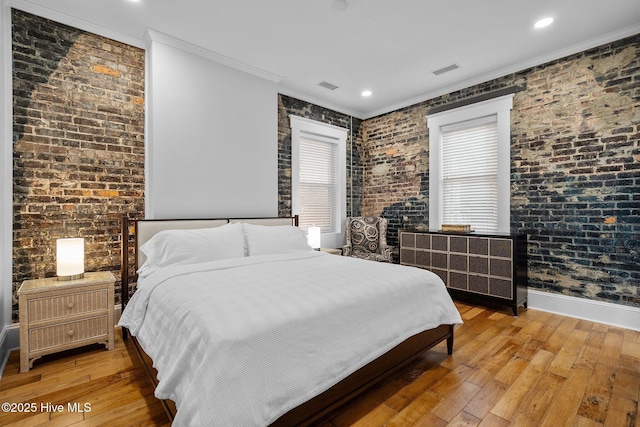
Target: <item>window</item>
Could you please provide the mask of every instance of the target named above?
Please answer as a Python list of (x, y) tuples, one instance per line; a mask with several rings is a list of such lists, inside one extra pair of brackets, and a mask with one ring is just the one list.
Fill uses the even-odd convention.
[(513, 94), (427, 116), (430, 138), (430, 184), (429, 225), (431, 229), (440, 229), (442, 224), (470, 224), (475, 231), (488, 233), (495, 232), (510, 232), (510, 116)]
[(330, 246), (340, 245), (343, 233), (342, 224), (346, 214), (345, 188), (346, 184), (346, 140), (348, 130), (331, 125), (296, 116), (290, 116), (292, 133), (292, 212), (299, 215), (300, 227), (305, 229), (311, 226), (320, 226), (323, 237), (323, 245)]

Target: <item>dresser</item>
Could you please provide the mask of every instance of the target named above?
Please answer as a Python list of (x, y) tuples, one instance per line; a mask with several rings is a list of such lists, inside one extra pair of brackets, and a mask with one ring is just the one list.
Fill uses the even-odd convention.
[(45, 355), (90, 344), (101, 343), (109, 350), (114, 348), (114, 286), (115, 278), (111, 272), (86, 273), (80, 280), (58, 281), (56, 277), (24, 281), (18, 291), (20, 332), (20, 372), (27, 372), (33, 365), (33, 361)]
[(473, 233), (465, 234), (427, 231), (401, 230), (399, 234), (400, 250), (400, 264), (414, 266), (432, 271), (442, 279), (453, 297), (475, 303), (497, 304), (510, 306), (517, 317), (519, 305), (527, 306), (527, 268), (526, 235), (494, 234), (479, 234)]

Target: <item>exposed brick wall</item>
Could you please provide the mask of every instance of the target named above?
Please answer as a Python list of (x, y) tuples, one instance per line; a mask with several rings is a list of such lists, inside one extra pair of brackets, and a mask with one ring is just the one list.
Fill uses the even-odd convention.
[(397, 231), (401, 228), (415, 228), (428, 223), (428, 148), (427, 129), (425, 121), (426, 110), (423, 105), (413, 108), (407, 108), (364, 121), (357, 143), (358, 148), (361, 152), (363, 173), (363, 191), (362, 214), (369, 216), (384, 216), (388, 222), (387, 243), (395, 247), (397, 252)]
[[(345, 128), (351, 130), (346, 143), (346, 171), (347, 217), (353, 212), (353, 216), (360, 215), (360, 210), (362, 187), (362, 169), (360, 165), (360, 155), (355, 146), (356, 136), (359, 131), (361, 120), (353, 117), (284, 95), (278, 95), (278, 102), (278, 207), (278, 212), (281, 217), (291, 215), (291, 131), (289, 115), (294, 115)], [(351, 136), (353, 140), (353, 150), (351, 150)]]
[(640, 56), (640, 35), (507, 76), (364, 121), (361, 126), (357, 143), (362, 157), (363, 175), (362, 214), (386, 216), (390, 221), (389, 242), (396, 245), (398, 228), (428, 226), (428, 168), (429, 144), (425, 116), (434, 108), (512, 87), (516, 88), (511, 125), (511, 229), (528, 233), (529, 273), (531, 287), (569, 295), (640, 307)]
[(531, 70), (527, 76), (527, 91), (516, 94), (512, 122), (512, 227), (526, 229), (530, 236), (529, 258), (531, 286), (589, 298), (640, 306), (640, 138), (640, 35)]
[(120, 215), (126, 213), (136, 217), (143, 216), (144, 209), (144, 51), (139, 49), (19, 11), (12, 10), (13, 38), (14, 177), (13, 318), (17, 322), (17, 301), (15, 292), (23, 280), (55, 276), (55, 239), (65, 237), (85, 237), (85, 267), (87, 271), (112, 271), (119, 279), (120, 257)]

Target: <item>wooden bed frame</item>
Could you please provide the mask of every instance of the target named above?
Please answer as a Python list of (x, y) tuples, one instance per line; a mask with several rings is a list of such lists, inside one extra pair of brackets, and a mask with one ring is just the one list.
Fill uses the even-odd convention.
[[(358, 370), (319, 395), (288, 412), (275, 421), (271, 426), (306, 426), (320, 421), (346, 402), (393, 374), (431, 348), (445, 340), (447, 344), (447, 351), (450, 356), (453, 350), (454, 325), (441, 325), (435, 328), (416, 334), (381, 356)], [(183, 228), (200, 228), (210, 223), (219, 225), (228, 222), (246, 222), (270, 225), (279, 225), (286, 223), (297, 226), (299, 217), (274, 218), (216, 219), (183, 220), (131, 220), (124, 216), (122, 222), (121, 280), (121, 299), (123, 311), (128, 301), (130, 285), (137, 280), (136, 275), (129, 275), (130, 235), (134, 236), (134, 272), (138, 269), (139, 256), (138, 252), (139, 242), (139, 224), (150, 225), (151, 231), (146, 229), (146, 233), (155, 233), (162, 229)], [(136, 349), (154, 386), (157, 386), (156, 370), (151, 366), (151, 360), (134, 337), (132, 337)], [(162, 401), (169, 416), (173, 420), (176, 409), (172, 401)], [(128, 331), (123, 327), (123, 339), (127, 339), (129, 335)]]

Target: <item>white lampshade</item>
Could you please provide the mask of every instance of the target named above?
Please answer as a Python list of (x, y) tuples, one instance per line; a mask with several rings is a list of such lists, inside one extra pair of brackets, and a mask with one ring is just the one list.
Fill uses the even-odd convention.
[(320, 227), (314, 226), (310, 226), (312, 227), (308, 227), (308, 232), (307, 237), (308, 243), (312, 248), (317, 250), (320, 249), (321, 245), (321, 231)]
[(64, 239), (57, 239), (56, 244), (57, 275), (59, 280), (71, 280), (78, 279), (84, 276), (84, 238), (66, 238)]

